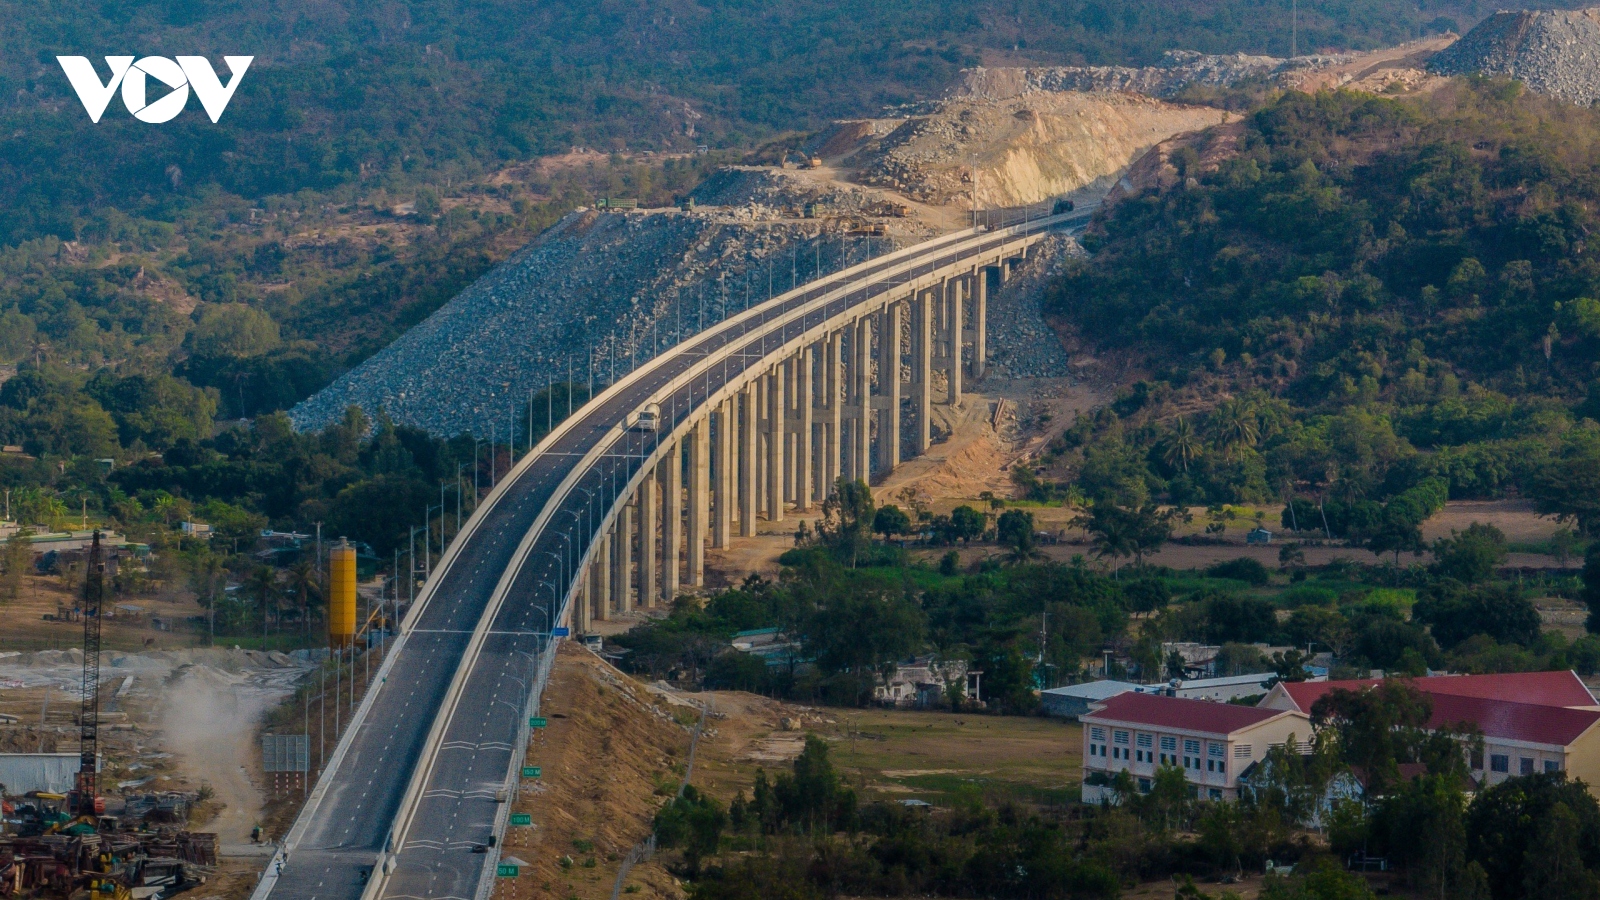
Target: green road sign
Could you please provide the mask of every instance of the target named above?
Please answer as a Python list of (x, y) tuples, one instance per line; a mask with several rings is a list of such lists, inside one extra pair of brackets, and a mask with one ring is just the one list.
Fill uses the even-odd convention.
[(522, 769), (522, 777), (527, 778), (540, 778), (542, 773), (541, 767), (535, 766), (524, 766)]
[(547, 719), (544, 717), (537, 716), (533, 717), (530, 717), (529, 722), (530, 728), (543, 728), (547, 726)]
[(532, 826), (531, 814), (523, 813), (515, 813), (511, 815), (510, 824), (514, 826)]
[(502, 863), (497, 865), (497, 877), (517, 877), (519, 873), (519, 867), (514, 864), (508, 864)]

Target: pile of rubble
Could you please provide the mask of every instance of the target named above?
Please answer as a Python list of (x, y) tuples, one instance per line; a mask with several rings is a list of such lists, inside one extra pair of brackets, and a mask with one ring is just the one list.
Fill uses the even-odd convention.
[(1078, 66), (1011, 68), (977, 68), (966, 70), (948, 94), (951, 99), (1001, 101), (1036, 92), (1106, 92), (1131, 93), (1157, 98), (1173, 98), (1191, 86), (1225, 88), (1253, 78), (1271, 81), (1290, 80), (1311, 72), (1343, 65), (1357, 58), (1355, 54), (1311, 55), (1283, 58), (1242, 54), (1208, 55), (1192, 51), (1174, 50), (1166, 52), (1159, 63), (1145, 67), (1107, 66)]
[(793, 285), (932, 235), (930, 226), (896, 215), (874, 191), (842, 186), (804, 171), (735, 168), (714, 176), (697, 192), (695, 208), (614, 212), (584, 209), (576, 210), (388, 347), (293, 409), (289, 414), (298, 429), (315, 429), (337, 420), (350, 404), (438, 434), (504, 435), (531, 395), (545, 389), (549, 380), (606, 384), (695, 332)]
[(987, 363), (990, 377), (1005, 379), (1059, 378), (1071, 375), (1070, 358), (1060, 339), (1045, 321), (1040, 307), (1045, 286), (1062, 272), (1072, 259), (1082, 257), (1084, 252), (1075, 239), (1059, 235), (1047, 238), (1003, 286), (989, 298), (988, 313)]
[(1600, 7), (1569, 11), (1500, 11), (1488, 17), (1453, 45), (1435, 55), (1428, 64), (1431, 71), (1446, 75), (1478, 74), (1509, 77), (1522, 81), (1532, 90), (1588, 107), (1600, 99)]

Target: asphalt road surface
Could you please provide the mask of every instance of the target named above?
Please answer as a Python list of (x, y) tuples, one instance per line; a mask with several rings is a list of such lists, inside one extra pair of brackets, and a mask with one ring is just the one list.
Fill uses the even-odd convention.
[[(888, 289), (888, 283), (873, 283), (873, 272), (915, 259), (923, 261), (895, 284), (999, 245), (997, 236), (968, 242), (932, 241), (925, 250), (849, 276), (826, 276), (765, 315), (742, 323), (724, 322), (644, 363), (645, 374), (616, 397), (577, 412), (575, 425), (520, 472), (466, 540), (397, 655), (310, 826), (284, 866), (271, 896), (288, 900), (357, 900), (365, 886), (365, 876), (384, 844), (426, 740), (472, 636), (517, 548), (565, 479), (600, 442), (611, 442), (563, 498), (521, 567), (468, 676), (385, 892), (385, 898), (469, 899), (475, 897), (486, 857), (473, 849), (489, 842), (497, 811), (496, 792), (505, 786), (536, 653), (541, 649), (553, 615), (601, 521), (658, 444), (713, 393), (808, 328)], [(659, 432), (626, 431), (612, 437), (610, 431), (665, 384), (707, 355), (731, 344), (739, 349), (727, 362), (660, 403), (664, 422)], [(858, 286), (820, 311), (768, 333), (766, 321), (848, 283)], [(1085, 224), (1093, 210), (1085, 208), (1054, 228)]]

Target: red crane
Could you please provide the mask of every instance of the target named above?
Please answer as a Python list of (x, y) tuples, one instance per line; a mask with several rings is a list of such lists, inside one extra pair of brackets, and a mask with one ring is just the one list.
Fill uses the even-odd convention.
[(105, 568), (100, 541), (102, 535), (97, 530), (93, 536), (87, 567), (83, 598), (83, 670), (80, 721), (80, 768), (77, 776), (73, 813), (79, 817), (92, 817), (103, 813), (104, 803), (98, 793), (98, 727), (101, 635), (101, 615), (105, 589), (104, 580)]

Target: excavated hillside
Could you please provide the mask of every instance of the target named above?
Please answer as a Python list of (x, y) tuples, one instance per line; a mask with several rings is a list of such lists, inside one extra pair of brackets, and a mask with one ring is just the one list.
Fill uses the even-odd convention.
[[(880, 192), (837, 183), (807, 171), (736, 168), (721, 172), (698, 188), (694, 210), (575, 211), (389, 346), (289, 412), (296, 428), (315, 429), (337, 420), (350, 404), (438, 434), (504, 435), (515, 412), (552, 379), (586, 382), (592, 365), (597, 383), (606, 383), (706, 325), (816, 276), (899, 245), (928, 239), (935, 229), (917, 219), (882, 215), (888, 207)], [(862, 235), (864, 225), (882, 225), (883, 236)]]
[(925, 203), (971, 203), (976, 168), (976, 200), (981, 207), (1007, 207), (1037, 202), (1083, 188), (1122, 171), (1150, 147), (1178, 133), (1203, 129), (1222, 122), (1226, 113), (1216, 108), (1180, 105), (1129, 93), (1088, 93), (1054, 90), (1032, 90), (1003, 99), (953, 99), (942, 101), (932, 113), (912, 117), (868, 147), (855, 160), (862, 183), (893, 189)]
[(1429, 67), (1437, 73), (1449, 75), (1478, 74), (1516, 78), (1535, 91), (1589, 107), (1600, 99), (1600, 7), (1572, 11), (1499, 11), (1483, 21), (1453, 45), (1434, 56)]

